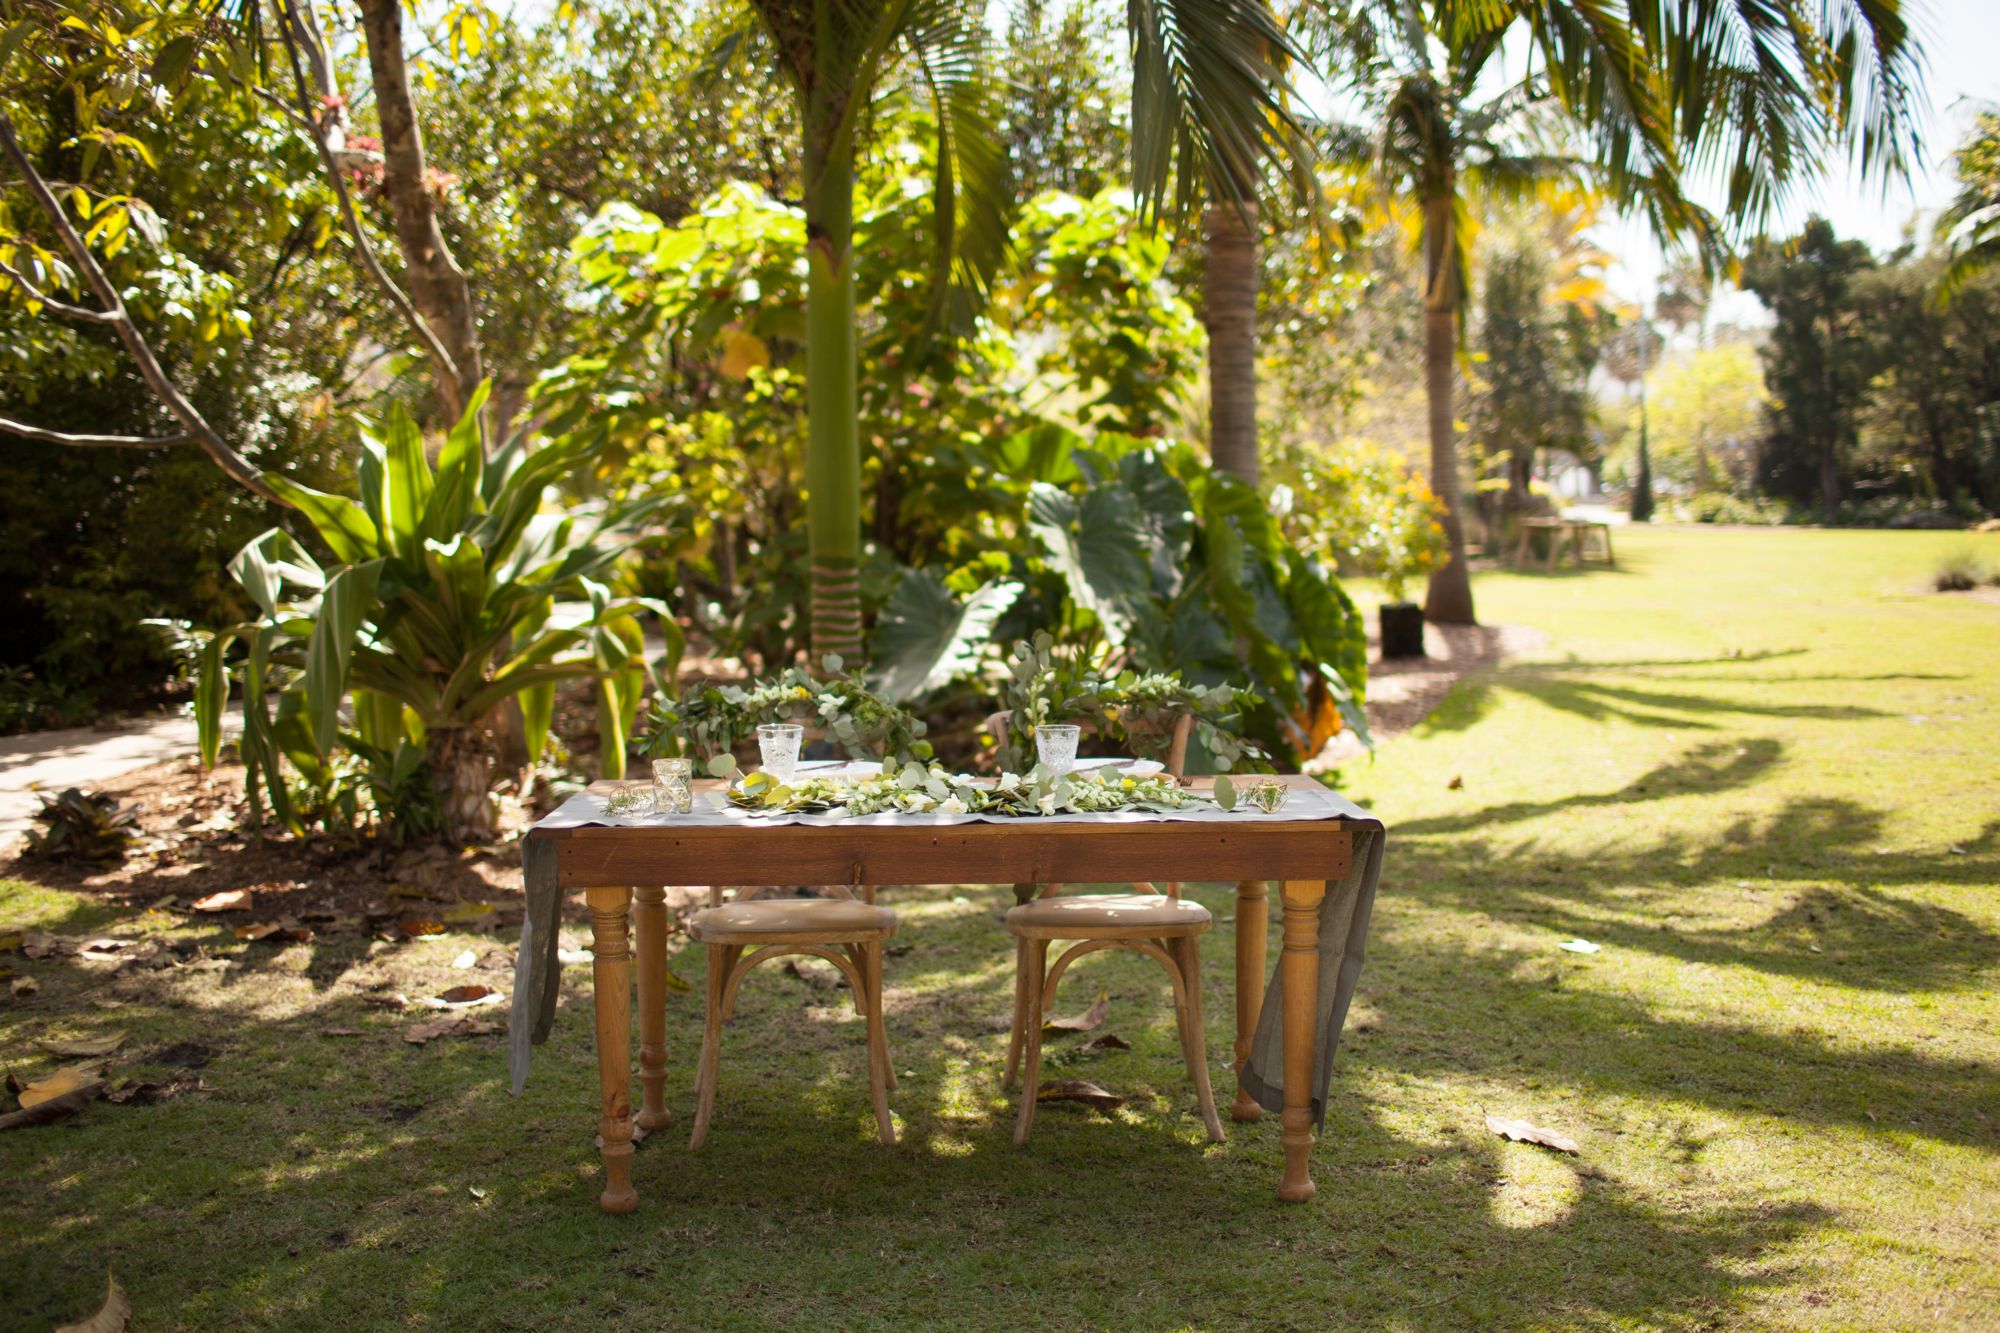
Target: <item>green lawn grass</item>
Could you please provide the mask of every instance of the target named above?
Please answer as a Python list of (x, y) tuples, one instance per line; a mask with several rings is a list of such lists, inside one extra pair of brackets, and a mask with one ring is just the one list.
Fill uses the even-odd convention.
[[(1547, 649), (1460, 685), (1426, 724), (1341, 777), (1391, 823), (1387, 872), (1307, 1207), (1277, 1204), (1274, 1119), (1206, 1145), (1179, 1067), (1164, 979), (1147, 959), (1098, 955), (1079, 964), (1061, 1007), (1080, 1011), (1102, 988), (1131, 1051), (1087, 1056), (1061, 1041), (1053, 1072), (1086, 1076), (1133, 1099), (1113, 1116), (1046, 1107), (1026, 1150), (1011, 1147), (1011, 1102), (997, 1088), (1011, 968), (996, 886), (893, 892), (904, 922), (888, 976), (902, 1146), (871, 1142), (860, 1027), (835, 993), (767, 968), (752, 977), (725, 1044), (719, 1121), (702, 1153), (685, 1150), (702, 963), (694, 951), (674, 959), (696, 990), (670, 1000), (673, 1127), (640, 1147), (635, 1215), (599, 1214), (587, 968), (569, 968), (564, 1009), (523, 1098), (509, 1098), (498, 1038), (402, 1042), (412, 1018), (365, 1005), (371, 985), (421, 994), (466, 978), (446, 961), (474, 939), (213, 950), (241, 963), (109, 982), (80, 968), (5, 959), (42, 980), (41, 997), (0, 1009), (0, 1057), (25, 1075), (48, 1069), (36, 1040), (126, 1027), (129, 1075), (178, 1073), (148, 1060), (199, 1043), (209, 1090), (150, 1107), (96, 1105), (67, 1126), (0, 1134), (0, 1327), (47, 1327), (92, 1309), (108, 1266), (131, 1291), (139, 1328), (1430, 1328), (2000, 1327), (2000, 757), (2000, 605), (1921, 592), (1928, 570), (1964, 536), (1796, 531), (1621, 531), (1619, 571), (1481, 577), (1482, 616), (1546, 629)], [(108, 928), (75, 897), (0, 885), (0, 927)], [(1208, 1037), (1217, 1064), (1229, 1057), (1231, 924), (1208, 937)], [(1494, 1138), (1485, 1114), (1525, 1117), (1581, 1140), (1575, 1159)], [(1195, 892), (1227, 918), (1231, 895), (1209, 885)]]

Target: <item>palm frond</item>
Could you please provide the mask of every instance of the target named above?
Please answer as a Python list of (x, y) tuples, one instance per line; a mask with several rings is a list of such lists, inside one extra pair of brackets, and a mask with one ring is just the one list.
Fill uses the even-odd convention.
[(938, 137), (933, 195), (937, 253), (934, 293), (926, 326), (929, 334), (967, 332), (986, 299), (992, 279), (1005, 259), (1015, 205), (1012, 169), (1000, 130), (1003, 85), (995, 72), (983, 8), (974, 0), (916, 0), (900, 34), (935, 114)]
[(1174, 217), (1187, 218), (1204, 197), (1249, 203), (1281, 158), (1311, 155), (1310, 141), (1290, 106), (1292, 92), (1282, 67), (1304, 58), (1299, 48), (1264, 0), (1127, 0), (1133, 72), (1133, 181), (1142, 211), (1152, 217), (1168, 210), (1170, 184)]

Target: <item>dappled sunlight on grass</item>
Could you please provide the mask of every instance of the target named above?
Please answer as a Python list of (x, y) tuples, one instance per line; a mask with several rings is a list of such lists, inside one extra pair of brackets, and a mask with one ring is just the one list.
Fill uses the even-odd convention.
[[(676, 934), (667, 1033), (671, 1124), (638, 1147), (635, 1215), (600, 1214), (588, 966), (566, 968), (558, 1024), (521, 1099), (508, 1097), (499, 1036), (402, 1041), (414, 1017), (370, 1002), (503, 974), (452, 969), (454, 954), (503, 942), (459, 933), (390, 946), (331, 936), (283, 951), (29, 887), (0, 888), (0, 927), (203, 938), (209, 965), (101, 974), (71, 959), (0, 959), (41, 981), (41, 996), (0, 1010), (0, 1051), (27, 1076), (47, 1070), (36, 1041), (127, 1028), (117, 1076), (202, 1078), (207, 1086), (152, 1106), (95, 1104), (67, 1127), (0, 1135), (0, 1310), (30, 1327), (74, 1317), (113, 1264), (149, 1327), (1047, 1327), (1479, 1328), (1978, 1325), (2000, 1301), (1990, 1261), (2000, 1235), (2000, 775), (2000, 607), (1907, 593), (1931, 558), (1922, 534), (1635, 532), (1619, 534), (1621, 577), (1482, 577), (1482, 614), (1549, 630), (1548, 651), (1460, 685), (1429, 724), (1344, 775), (1393, 828), (1368, 960), (1337, 1066), (1310, 1206), (1276, 1205), (1277, 1118), (1204, 1142), (1157, 963), (1109, 953), (1082, 960), (1055, 1007), (1070, 1015), (1109, 995), (1105, 1025), (1132, 1049), (1086, 1052), (1084, 1036), (1051, 1036), (1045, 1078), (1086, 1078), (1128, 1099), (1114, 1114), (1046, 1105), (1025, 1149), (1010, 1143), (1015, 1097), (998, 1089), (1013, 971), (1006, 885), (884, 890), (903, 919), (886, 972), (900, 1145), (874, 1142), (861, 1034), (846, 993), (766, 966), (751, 976), (725, 1035), (717, 1122), (706, 1147), (686, 1151), (706, 960)], [(1233, 1033), (1231, 887), (1188, 885), (1219, 921), (1203, 944), (1207, 1034), (1218, 1094), (1226, 1099)], [(1578, 1139), (1575, 1159), (1493, 1137), (1486, 1114), (1523, 1118)]]

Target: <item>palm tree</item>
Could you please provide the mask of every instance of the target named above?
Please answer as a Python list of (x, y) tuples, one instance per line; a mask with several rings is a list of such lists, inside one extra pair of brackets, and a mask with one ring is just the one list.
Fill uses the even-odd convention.
[[(1432, 485), (1445, 507), (1451, 559), (1431, 576), (1425, 613), (1436, 622), (1473, 623), (1474, 609), (1465, 557), (1453, 408), (1455, 362), (1468, 296), (1468, 195), (1516, 197), (1552, 186), (1587, 183), (1643, 213), (1660, 236), (1693, 242), (1712, 269), (1723, 262), (1722, 229), (1681, 190), (1682, 159), (1724, 173), (1730, 230), (1748, 230), (1767, 218), (1797, 181), (1817, 173), (1829, 146), (1851, 146), (1863, 171), (1880, 176), (1903, 172), (1915, 148), (1916, 48), (1895, 0), (1625, 0), (1323, 0), (1306, 15), (1316, 55), (1365, 102), (1373, 120), (1372, 160), (1383, 184), (1408, 199), (1417, 211), (1424, 276), (1425, 351)], [(1512, 31), (1527, 38), (1528, 71), (1511, 83), (1496, 79), (1504, 40)], [(1550, 150), (1574, 143), (1577, 155)]]
[[(1004, 251), (1009, 198), (1005, 157), (998, 146), (996, 84), (989, 74), (984, 5), (971, 0), (748, 0), (799, 101), (804, 143), (803, 189), (808, 240), (807, 325), (807, 514), (811, 560), (813, 654), (860, 658), (862, 626), (858, 579), (860, 548), (860, 462), (851, 221), (857, 122), (878, 88), (907, 60), (914, 84), (933, 102), (940, 137), (937, 184), (940, 285), (933, 330), (944, 332), (974, 311)], [(1133, 63), (1134, 186), (1148, 214), (1188, 217), (1206, 185), (1223, 202), (1246, 204), (1285, 132), (1297, 132), (1272, 55), (1293, 49), (1263, 0), (1128, 0)]]

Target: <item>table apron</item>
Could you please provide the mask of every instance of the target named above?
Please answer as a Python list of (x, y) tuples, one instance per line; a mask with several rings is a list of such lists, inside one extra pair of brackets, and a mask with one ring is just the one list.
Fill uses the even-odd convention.
[(1098, 883), (1131, 881), (1339, 880), (1349, 876), (1353, 851), (1353, 831), (1329, 820), (1280, 824), (1153, 823), (1106, 826), (969, 824), (952, 826), (851, 828), (795, 825), (766, 829), (690, 829), (586, 827), (530, 833), (557, 842), (557, 881), (564, 889), (614, 886), (830, 884), (909, 885), (969, 883)]

